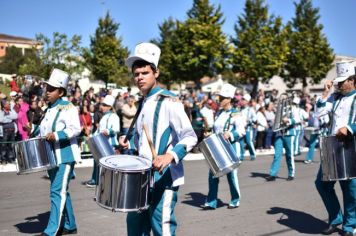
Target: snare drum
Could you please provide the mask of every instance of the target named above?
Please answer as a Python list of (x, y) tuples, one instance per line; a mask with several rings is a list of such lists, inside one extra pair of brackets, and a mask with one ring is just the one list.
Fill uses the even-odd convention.
[(112, 155), (100, 159), (99, 164), (99, 182), (96, 188), (96, 201), (99, 206), (117, 212), (128, 212), (145, 210), (149, 207), (148, 196), (150, 186), (151, 166), (151, 162), (147, 159), (135, 156), (125, 155)]
[(320, 137), (320, 151), (322, 174), (322, 181), (329, 181), (346, 180), (356, 178), (356, 136), (347, 137), (345, 140), (341, 141), (336, 138), (336, 136), (330, 136), (326, 137)]
[(88, 145), (91, 152), (95, 161), (98, 163), (101, 158), (104, 157), (112, 155), (114, 155), (114, 152), (113, 148), (110, 144), (107, 137), (104, 136), (106, 135), (100, 134), (90, 137), (87, 141)]
[(17, 158), (17, 174), (24, 174), (31, 173), (48, 170), (56, 167), (56, 159), (50, 145), (50, 143), (45, 140), (45, 138), (40, 137), (38, 138), (34, 138), (18, 142), (14, 145), (16, 160)]
[(228, 173), (237, 168), (241, 164), (240, 160), (232, 146), (229, 142), (224, 139), (223, 134), (213, 134), (203, 140), (199, 145), (199, 147), (205, 158), (215, 178), (216, 177), (220, 177)]

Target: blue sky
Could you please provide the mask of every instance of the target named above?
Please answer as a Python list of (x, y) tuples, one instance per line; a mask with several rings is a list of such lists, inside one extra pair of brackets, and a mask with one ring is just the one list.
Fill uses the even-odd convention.
[[(0, 33), (33, 38), (39, 32), (51, 38), (53, 32), (65, 33), (69, 36), (77, 34), (82, 36), (82, 46), (90, 46), (90, 35), (93, 35), (98, 24), (98, 19), (103, 16), (108, 9), (114, 19), (120, 25), (117, 35), (121, 37), (124, 45), (132, 51), (137, 43), (159, 37), (158, 25), (170, 17), (184, 21), (186, 17), (186, 13), (192, 6), (192, 1), (188, 0), (130, 0), (126, 1), (120, 0), (63, 0), (59, 1), (49, 0), (0, 0), (0, 7), (1, 11), (0, 18)], [(320, 18), (319, 23), (324, 25), (324, 32), (331, 46), (336, 54), (356, 57), (356, 32), (355, 28), (356, 18), (356, 0), (313, 0), (313, 6), (319, 8)], [(225, 18), (223, 30), (227, 35), (234, 35), (233, 27), (238, 17), (243, 11), (245, 0), (210, 0), (210, 4), (220, 4)], [(269, 6), (269, 12), (282, 17), (285, 23), (294, 16), (295, 8), (292, 0), (265, 0)]]

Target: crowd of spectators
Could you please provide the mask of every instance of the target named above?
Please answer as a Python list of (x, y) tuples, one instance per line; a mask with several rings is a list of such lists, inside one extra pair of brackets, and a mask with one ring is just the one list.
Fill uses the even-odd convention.
[[(9, 84), (11, 91), (9, 95), (0, 93), (1, 104), (0, 119), (0, 129), (1, 163), (14, 162), (15, 158), (11, 146), (14, 142), (24, 140), (31, 138), (31, 133), (35, 127), (39, 125), (42, 116), (46, 109), (46, 103), (44, 94), (45, 88), (43, 83), (35, 79), (22, 79), (21, 83), (17, 83), (15, 74)], [(82, 132), (79, 138), (81, 145), (82, 152), (90, 152), (86, 143), (87, 138), (96, 131), (100, 120), (103, 115), (99, 108), (100, 105), (105, 96), (109, 94), (113, 95), (111, 89), (101, 89), (96, 94), (91, 86), (87, 91), (82, 91), (77, 82), (69, 85), (67, 91), (67, 99), (73, 103), (78, 109), (82, 128)], [(182, 92), (179, 96), (183, 104), (186, 112), (191, 121), (198, 138), (198, 143), (211, 133), (214, 120), (214, 116), (219, 109), (217, 97), (213, 94), (209, 93), (204, 93), (199, 90), (188, 90)], [(275, 105), (278, 99), (278, 91), (274, 90), (266, 94), (263, 90), (259, 90), (257, 96), (250, 101), (249, 106), (253, 107), (257, 114), (257, 120), (254, 125), (255, 146), (257, 150), (261, 152), (273, 149), (273, 123), (275, 119)], [(117, 94), (116, 99), (114, 104), (114, 108), (120, 118), (121, 133), (126, 133), (137, 110), (138, 94), (130, 94), (130, 90), (127, 92)], [(316, 98), (305, 94), (299, 94), (301, 101), (299, 106), (303, 108), (313, 106)], [(239, 109), (241, 105), (241, 101), (244, 95), (242, 91), (237, 90), (233, 102), (234, 106)], [(192, 152), (200, 152), (196, 147)], [(309, 124), (305, 121), (305, 127)]]

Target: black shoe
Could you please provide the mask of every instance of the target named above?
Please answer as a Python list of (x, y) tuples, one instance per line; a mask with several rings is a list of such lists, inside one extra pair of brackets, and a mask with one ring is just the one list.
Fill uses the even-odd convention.
[(214, 210), (216, 209), (208, 205), (204, 205), (203, 207), (202, 205), (202, 210)]
[(61, 235), (78, 234), (77, 233), (77, 229), (69, 230), (68, 230), (64, 228), (63, 229)]
[(37, 236), (49, 236), (49, 235), (43, 232), (42, 233)]
[(266, 181), (275, 181), (276, 179), (276, 177), (274, 176), (268, 176), (264, 179), (266, 179)]
[(342, 235), (345, 236), (355, 236), (356, 234), (355, 234), (351, 232), (346, 232), (344, 231)]
[(287, 176), (289, 177), (285, 180), (289, 181), (293, 181), (294, 179), (295, 178), (291, 176)]
[(234, 209), (240, 207), (238, 206), (232, 206), (230, 205), (226, 208), (229, 209)]
[(329, 235), (333, 233), (338, 231), (338, 230), (337, 226), (339, 225), (334, 225), (332, 224), (327, 227), (329, 228), (327, 228), (320, 233), (324, 235)]

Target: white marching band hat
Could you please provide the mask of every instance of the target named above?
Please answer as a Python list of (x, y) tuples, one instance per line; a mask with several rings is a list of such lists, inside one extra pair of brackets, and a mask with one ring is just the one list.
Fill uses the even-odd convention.
[(293, 103), (299, 105), (300, 103), (300, 98), (298, 97), (294, 97), (293, 99)]
[(349, 77), (355, 74), (355, 69), (352, 63), (350, 62), (343, 61), (341, 62), (337, 62), (336, 65), (336, 75), (337, 73), (335, 80), (334, 78), (334, 82), (342, 82), (348, 78)]
[(248, 102), (252, 99), (251, 98), (250, 94), (246, 93), (245, 93), (242, 98)]
[(52, 70), (49, 80), (44, 83), (46, 83), (53, 87), (58, 88), (62, 88), (66, 89), (69, 81), (70, 79), (70, 77), (68, 73), (59, 69), (56, 69), (56, 68)]
[(144, 42), (137, 45), (136, 45), (135, 49), (134, 54), (128, 57), (125, 62), (129, 69), (131, 69), (135, 61), (139, 60), (143, 60), (148, 62), (154, 64), (157, 69), (158, 65), (158, 64), (161, 52), (160, 48), (156, 45), (152, 43), (151, 43)]
[(115, 99), (112, 95), (106, 95), (102, 103), (104, 103), (104, 104), (112, 107), (114, 105)]
[(236, 88), (236, 87), (228, 83), (225, 84), (224, 83), (218, 95), (223, 96), (221, 97), (233, 98), (235, 94)]

